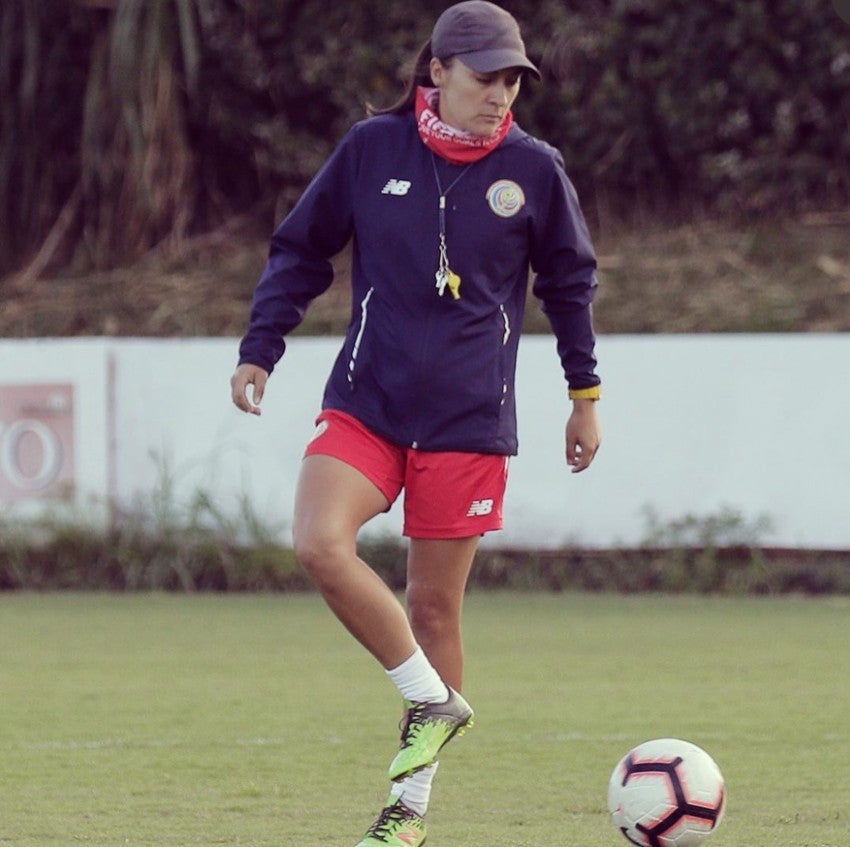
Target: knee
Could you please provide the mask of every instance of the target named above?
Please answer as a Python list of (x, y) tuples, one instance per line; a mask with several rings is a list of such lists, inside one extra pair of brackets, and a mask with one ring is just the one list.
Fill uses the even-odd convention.
[(332, 588), (335, 581), (333, 576), (339, 573), (344, 559), (344, 543), (331, 533), (297, 530), (296, 528), (293, 532), (293, 549), (298, 562), (317, 586), (324, 591)]
[(436, 640), (459, 629), (459, 610), (455, 598), (440, 590), (424, 590), (409, 586), (406, 595), (409, 619), (415, 636), (418, 641), (425, 643)]

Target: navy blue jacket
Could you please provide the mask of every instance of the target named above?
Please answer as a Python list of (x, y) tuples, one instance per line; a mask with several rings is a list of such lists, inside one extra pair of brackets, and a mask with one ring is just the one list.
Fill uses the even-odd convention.
[[(598, 385), (590, 305), (596, 289), (595, 257), (583, 215), (558, 151), (514, 126), (500, 146), (465, 170), (433, 155), (420, 139), (413, 113), (372, 117), (354, 125), (273, 235), (267, 265), (255, 292), (248, 331), (240, 344), (240, 363), (253, 363), (270, 372), (285, 350), (284, 336), (299, 324), (311, 300), (327, 289), (334, 278), (330, 259), (352, 239), (352, 312), (347, 334), (326, 386), (322, 407), (344, 410), (394, 443), (432, 450), (515, 454), (518, 448), (514, 386), (517, 350), (531, 268), (536, 275), (533, 285), (552, 326), (564, 372), (571, 389)], [(444, 191), (462, 174), (447, 196), (445, 220), (449, 265), (461, 278), (460, 299), (438, 294), (435, 282), (439, 252), (439, 195), (435, 165)]]

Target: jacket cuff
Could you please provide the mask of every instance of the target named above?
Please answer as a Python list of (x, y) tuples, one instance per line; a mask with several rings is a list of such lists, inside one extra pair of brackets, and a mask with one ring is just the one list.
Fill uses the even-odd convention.
[(601, 397), (601, 385), (596, 385), (591, 387), (583, 388), (569, 389), (569, 399), (574, 400), (580, 399), (595, 400), (599, 400)]

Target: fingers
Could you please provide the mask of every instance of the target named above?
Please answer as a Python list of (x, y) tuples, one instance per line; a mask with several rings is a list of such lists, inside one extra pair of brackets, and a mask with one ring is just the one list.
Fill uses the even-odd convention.
[(572, 445), (568, 445), (567, 456), (567, 461), (571, 468), (571, 473), (578, 473), (584, 471), (590, 466), (598, 450), (598, 446), (592, 450), (584, 447), (578, 442)]
[(250, 414), (261, 415), (260, 404), (264, 394), (268, 373), (263, 369), (254, 365), (244, 364), (238, 366), (231, 379), (231, 398), (235, 406), (242, 411)]
[(577, 408), (569, 419), (566, 430), (566, 460), (573, 473), (579, 473), (587, 469), (593, 461), (601, 443), (601, 434), (594, 406)]

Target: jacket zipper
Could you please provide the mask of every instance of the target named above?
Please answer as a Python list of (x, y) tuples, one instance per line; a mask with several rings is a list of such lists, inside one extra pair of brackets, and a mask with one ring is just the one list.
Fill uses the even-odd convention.
[(359, 328), (352, 349), (351, 355), (349, 360), (347, 378), (350, 386), (353, 390), (354, 384), (354, 374), (356, 361), (368, 318), (368, 304), (374, 290), (373, 286), (367, 292), (360, 305), (361, 313), (361, 318)]
[(504, 325), (504, 331), (502, 344), (503, 348), (502, 375), (502, 397), (500, 402), (500, 406), (504, 405), (507, 393), (507, 381), (505, 373), (504, 360), (504, 352), (511, 335), (510, 319), (505, 309), (503, 304), (500, 304), (500, 310)]

